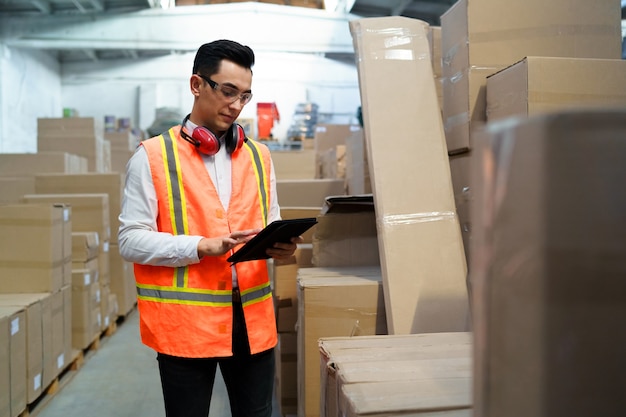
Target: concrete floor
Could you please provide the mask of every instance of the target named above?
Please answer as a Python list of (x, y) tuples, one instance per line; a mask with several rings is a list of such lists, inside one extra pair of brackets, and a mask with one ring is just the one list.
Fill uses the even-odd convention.
[[(37, 406), (33, 413), (38, 417), (165, 417), (163, 402), (155, 352), (140, 343), (138, 324), (138, 312), (134, 308), (111, 336), (102, 339), (99, 349), (91, 352), (86, 356), (84, 366), (61, 379), (61, 389)], [(209, 417), (230, 417), (230, 412), (226, 390), (219, 371), (215, 384)], [(273, 417), (280, 417), (280, 413), (275, 405)]]

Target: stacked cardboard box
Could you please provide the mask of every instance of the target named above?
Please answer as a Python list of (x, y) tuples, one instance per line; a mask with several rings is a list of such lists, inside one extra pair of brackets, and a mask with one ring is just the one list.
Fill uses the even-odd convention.
[(138, 138), (130, 131), (120, 131), (118, 132), (105, 132), (104, 137), (110, 144), (111, 152), (111, 171), (124, 173), (126, 170), (126, 164), (134, 152), (138, 144)]
[(466, 332), (453, 333), (437, 333), (413, 335), (399, 335), (321, 338), (318, 343), (321, 357), (321, 417), (377, 415), (471, 416), (472, 352), (471, 334)]
[(298, 270), (298, 329), (297, 333), (298, 415), (307, 417), (320, 416), (320, 361), (317, 340), (322, 337), (345, 336), (382, 335), (387, 334), (381, 272), (379, 266), (350, 267), (302, 268)]
[(102, 173), (111, 171), (111, 147), (110, 142), (104, 139), (104, 127), (102, 122), (97, 119), (88, 117), (73, 117), (69, 118), (38, 118), (37, 152), (46, 152), (51, 151), (66, 152), (84, 157), (88, 162), (88, 171)]
[(622, 191), (626, 170), (626, 112), (588, 109), (493, 122), (475, 142), (477, 163), (472, 167), (475, 207), (472, 211), (473, 237), (471, 278), (475, 334), (475, 415), (486, 417), (501, 416), (620, 416), (626, 407), (622, 387), (626, 386), (626, 375), (623, 364), (626, 345), (623, 318), (626, 313), (626, 292), (624, 244), (626, 233), (626, 199)]

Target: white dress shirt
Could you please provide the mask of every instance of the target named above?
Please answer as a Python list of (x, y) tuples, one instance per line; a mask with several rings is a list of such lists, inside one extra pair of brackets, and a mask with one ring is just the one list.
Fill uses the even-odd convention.
[[(176, 235), (158, 231), (156, 221), (158, 211), (157, 200), (147, 155), (143, 146), (139, 146), (127, 163), (125, 185), (119, 222), (121, 223), (118, 234), (119, 249), (122, 257), (129, 262), (161, 266), (179, 267), (199, 262), (197, 247), (199, 242), (204, 236)], [(224, 209), (228, 210), (231, 194), (231, 158), (227, 151), (222, 137), (220, 150), (213, 156), (201, 154), (206, 168), (215, 186)], [(270, 205), (267, 224), (280, 219), (280, 208), (277, 200), (275, 172), (272, 161), (270, 181)], [(185, 128), (189, 133), (197, 126), (188, 120)], [(233, 274), (234, 285), (237, 275)]]

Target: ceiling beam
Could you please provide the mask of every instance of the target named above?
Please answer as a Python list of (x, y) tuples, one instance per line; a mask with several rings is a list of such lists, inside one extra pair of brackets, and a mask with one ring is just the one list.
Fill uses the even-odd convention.
[(93, 7), (95, 11), (104, 11), (104, 5), (103, 0), (89, 0)]
[(88, 58), (94, 62), (96, 62), (99, 60), (95, 51), (93, 50), (87, 49), (83, 49), (82, 51)]
[(412, 0), (403, 0), (399, 2), (399, 4), (391, 9), (391, 15), (396, 16), (397, 16), (401, 15), (408, 5), (412, 3)]
[(51, 14), (52, 11), (50, 3), (48, 0), (32, 0), (29, 2), (39, 9), (42, 13), (47, 14)]
[[(195, 51), (204, 42), (220, 38), (229, 38), (251, 46), (255, 50), (270, 52), (316, 53), (339, 52), (353, 53), (354, 49), (348, 23), (349, 19), (357, 17), (352, 15), (329, 13), (321, 9), (290, 7), (258, 2), (233, 3), (164, 9), (148, 9), (138, 12), (121, 14), (112, 19), (108, 16), (84, 15), (63, 16), (57, 19), (31, 18), (0, 20), (1, 32), (7, 45), (19, 47), (53, 50), (110, 50), (114, 49)], [(268, 26), (281, 28), (281, 34), (267, 30)]]
[(72, 2), (81, 13), (86, 13), (86, 10), (79, 1), (80, 0), (72, 0)]

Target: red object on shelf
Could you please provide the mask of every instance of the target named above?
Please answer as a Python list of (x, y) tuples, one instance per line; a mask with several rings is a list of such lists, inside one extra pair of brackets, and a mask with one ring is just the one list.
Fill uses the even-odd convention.
[(262, 140), (265, 139), (271, 139), (272, 137), (271, 131), (274, 125), (275, 121), (280, 121), (280, 116), (277, 107), (275, 103), (266, 103), (258, 102), (257, 105), (258, 135), (258, 139)]

